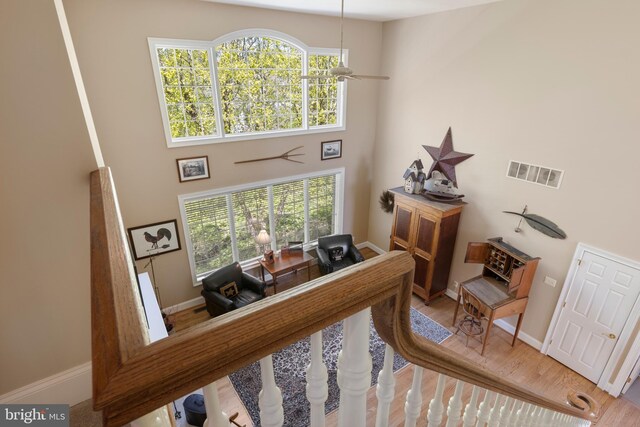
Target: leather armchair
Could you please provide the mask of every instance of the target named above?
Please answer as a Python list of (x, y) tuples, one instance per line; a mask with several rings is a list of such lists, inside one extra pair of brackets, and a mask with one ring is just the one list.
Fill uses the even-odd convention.
[[(207, 310), (211, 316), (215, 316), (220, 315), (262, 299), (266, 296), (266, 283), (244, 272), (238, 262), (233, 263), (233, 264), (220, 268), (202, 280), (202, 284), (203, 288), (201, 294), (205, 300)], [(237, 295), (230, 297), (223, 295), (220, 290), (224, 286), (235, 281), (238, 293)]]
[[(353, 240), (351, 234), (344, 234), (342, 235), (334, 235), (319, 238), (316, 250), (318, 257), (318, 266), (322, 275), (327, 274), (360, 262), (364, 261), (364, 258), (358, 250), (353, 244)], [(340, 259), (334, 255), (339, 248), (342, 249), (342, 258)]]

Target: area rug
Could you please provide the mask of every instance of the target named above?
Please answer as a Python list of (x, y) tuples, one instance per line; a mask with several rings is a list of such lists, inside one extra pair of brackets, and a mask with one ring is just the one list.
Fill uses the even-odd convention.
[[(305, 370), (310, 360), (310, 339), (308, 337), (273, 354), (275, 380), (282, 393), (284, 413), (284, 426), (309, 426), (310, 414), (310, 405), (306, 398), (306, 387)], [(339, 389), (337, 385), (337, 361), (342, 339), (342, 321), (323, 329), (323, 359), (328, 371), (328, 396), (325, 406), (325, 414), (335, 410), (339, 404)], [(262, 386), (259, 362), (255, 362), (228, 376), (247, 410), (255, 426), (260, 426), (258, 396)], [(436, 343), (441, 343), (452, 335), (446, 328), (411, 307), (410, 317), (413, 331)], [(371, 321), (370, 351), (373, 365), (371, 386), (376, 384), (379, 371), (383, 368), (385, 344), (375, 330)], [(397, 353), (394, 358), (393, 368), (394, 372), (409, 363)]]

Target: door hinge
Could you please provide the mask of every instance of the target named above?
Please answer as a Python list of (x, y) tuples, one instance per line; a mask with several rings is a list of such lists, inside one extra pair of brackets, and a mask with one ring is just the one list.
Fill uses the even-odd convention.
[(579, 258), (578, 260), (577, 263), (578, 261), (578, 266), (580, 266), (582, 262), (581, 258), (580, 260)]
[(626, 383), (630, 383), (632, 380), (631, 376), (630, 378), (629, 376), (626, 381)]
[(566, 305), (566, 300), (564, 303), (563, 301), (562, 307), (563, 309)]
[(551, 345), (553, 341), (553, 339), (552, 339), (549, 341), (549, 345)]

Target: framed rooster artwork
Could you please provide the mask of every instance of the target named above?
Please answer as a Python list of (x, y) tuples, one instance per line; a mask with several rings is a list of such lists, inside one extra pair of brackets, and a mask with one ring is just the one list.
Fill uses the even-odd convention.
[(166, 221), (129, 228), (128, 232), (135, 260), (138, 260), (170, 252), (181, 250), (179, 237), (177, 229), (177, 220), (172, 220)]

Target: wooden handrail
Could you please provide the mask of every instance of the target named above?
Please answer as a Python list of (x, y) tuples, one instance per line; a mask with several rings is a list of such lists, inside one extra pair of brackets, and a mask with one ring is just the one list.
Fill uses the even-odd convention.
[(137, 283), (119, 210), (115, 190), (109, 169), (103, 168), (91, 173), (90, 193), (91, 265), (91, 290), (92, 356), (93, 396), (99, 395), (103, 384), (130, 358), (150, 342), (143, 310), (138, 297)]
[(372, 307), (372, 316), (376, 330), (382, 339), (407, 360), (416, 365), (510, 397), (555, 411), (590, 421), (596, 423), (601, 406), (591, 397), (583, 393), (570, 392), (567, 398), (567, 402), (563, 404), (547, 398), (523, 386), (517, 384), (481, 367), (455, 352), (432, 342), (421, 336), (412, 332), (409, 312), (410, 308), (413, 277), (413, 272), (402, 277), (402, 286), (394, 296)]
[(590, 418), (585, 411), (562, 405), (540, 396), (461, 359), (459, 355), (436, 345), (412, 333), (409, 318), (414, 261), (408, 253), (396, 251), (320, 278), (176, 333), (165, 339), (149, 344), (144, 317), (133, 272), (133, 265), (120, 216), (110, 171), (104, 168), (91, 174), (92, 327), (93, 397), (95, 410), (103, 409), (104, 426), (118, 426), (131, 421), (198, 388), (206, 385), (355, 313), (372, 305), (376, 327), (382, 337), (410, 362), (516, 398), (581, 418)]

